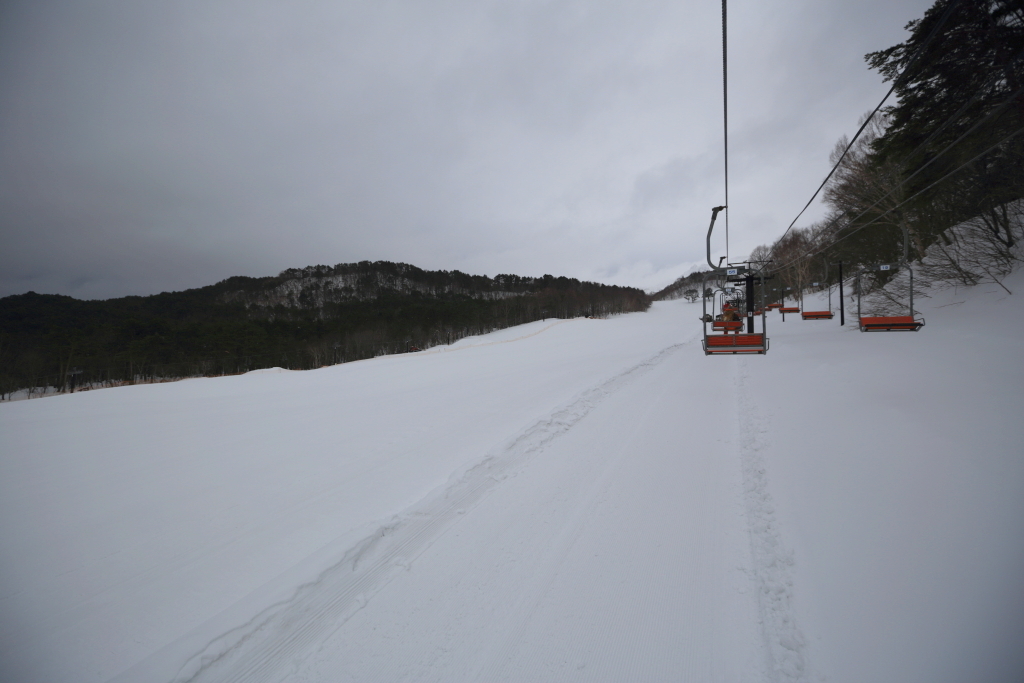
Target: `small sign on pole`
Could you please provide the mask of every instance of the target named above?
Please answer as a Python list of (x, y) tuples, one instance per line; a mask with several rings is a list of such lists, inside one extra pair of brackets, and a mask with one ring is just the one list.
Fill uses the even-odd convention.
[(70, 376), (70, 390), (73, 395), (76, 385), (76, 381), (77, 375), (82, 374), (84, 371), (78, 368), (73, 368), (75, 369), (68, 370), (66, 374)]

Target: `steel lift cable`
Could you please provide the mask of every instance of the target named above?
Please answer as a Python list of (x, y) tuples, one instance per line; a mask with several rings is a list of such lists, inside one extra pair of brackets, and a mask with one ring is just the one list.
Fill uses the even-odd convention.
[[(1010, 104), (1024, 93), (1024, 86), (1023, 86), (999, 106), (977, 122), (969, 129), (922, 165), (869, 207), (850, 220), (851, 223), (861, 218), (904, 185), (986, 122), (1002, 113)], [(810, 252), (804, 256), (800, 256), (780, 267), (786, 267), (808, 256), (818, 253), (829, 246), (837, 244), (859, 230), (858, 229), (820, 249)], [(865, 227), (906, 203), (907, 200), (892, 208), (861, 227)], [(1015, 135), (1015, 132), (986, 150), (990, 151)], [(847, 214), (845, 212), (833, 220), (826, 228), (832, 227)], [(963, 168), (963, 164), (955, 170)], [(932, 183), (927, 189), (936, 184)], [(952, 174), (947, 174), (944, 179)], [(913, 196), (918, 196), (920, 191)], [(971, 160), (977, 160), (977, 156)]]
[[(841, 164), (854, 144), (873, 117), (878, 112), (895, 89), (904, 82), (926, 49), (961, 0), (951, 0), (945, 11), (936, 24), (924, 42), (919, 47), (902, 73), (895, 79), (890, 89), (860, 127), (844, 150), (842, 155), (819, 186), (810, 199), (789, 225), (779, 240), (785, 237), (802, 215), (815, 199)], [(769, 255), (769, 260), (774, 252), (773, 248)]]
[(724, 141), (724, 172), (725, 200), (724, 205), (726, 213), (725, 217), (726, 251), (726, 263), (730, 263), (729, 254), (729, 213), (728, 209), (729, 203), (728, 164), (728, 101), (727, 78), (727, 13), (726, 0), (722, 0), (722, 39), (723, 61), (723, 119)]
[(1024, 132), (1024, 126), (1002, 139), (927, 186), (863, 225), (859, 226), (841, 238), (804, 255), (798, 257), (777, 268), (781, 270), (803, 259), (820, 253), (826, 249), (839, 243), (879, 220), (947, 179), (962, 169), (1009, 140)]

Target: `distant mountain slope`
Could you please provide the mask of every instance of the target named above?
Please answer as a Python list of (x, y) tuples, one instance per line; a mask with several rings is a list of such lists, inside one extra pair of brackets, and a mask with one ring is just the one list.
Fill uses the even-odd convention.
[[(617, 301), (635, 298), (641, 290), (605, 285), (549, 275), (538, 278), (504, 274), (492, 278), (455, 271), (425, 271), (410, 264), (381, 261), (365, 262), (284, 270), (278, 277), (257, 278), (233, 277), (214, 285), (218, 301), (224, 303), (242, 303), (248, 310), (273, 308), (279, 306), (292, 309), (320, 310), (332, 304), (379, 299), (391, 296), (419, 296), (436, 299), (467, 298), (489, 300), (503, 299), (546, 291), (550, 294), (556, 291), (572, 299), (589, 298), (598, 309), (610, 305), (613, 310), (618, 307)], [(610, 309), (604, 313), (618, 312)]]
[(81, 301), (67, 296), (30, 293), (0, 299), (0, 394), (35, 386), (66, 387), (70, 369), (82, 370), (75, 377), (78, 386), (237, 372), (276, 366), (303, 369), (452, 342), (463, 337), (549, 317), (597, 316), (647, 310), (651, 301), (641, 289), (597, 284), (564, 277), (480, 276), (454, 271), (426, 271), (406, 263), (366, 262), (290, 269), (270, 278), (233, 277), (208, 287), (143, 297), (134, 296), (102, 301)]
[(705, 287), (710, 286), (710, 277), (705, 284), (704, 279), (708, 272), (703, 270), (698, 270), (689, 274), (677, 278), (673, 283), (650, 295), (652, 301), (670, 300), (684, 297), (686, 292), (690, 290), (699, 293), (703, 282)]

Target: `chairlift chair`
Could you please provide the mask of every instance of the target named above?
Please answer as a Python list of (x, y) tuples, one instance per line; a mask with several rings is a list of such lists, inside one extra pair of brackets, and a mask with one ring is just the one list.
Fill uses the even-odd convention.
[[(909, 234), (906, 226), (901, 224), (904, 240), (903, 256), (899, 264), (876, 264), (867, 268), (861, 268), (857, 274), (858, 312), (859, 326), (860, 332), (895, 331), (918, 331), (926, 324), (923, 318), (915, 319), (913, 305), (913, 271), (908, 262)], [(905, 267), (909, 273), (909, 316), (862, 316), (861, 311), (861, 298), (862, 294), (861, 275), (869, 269), (882, 272), (898, 270)]]
[(835, 314), (829, 310), (802, 310), (799, 315), (807, 321), (830, 321), (831, 318), (835, 317)]
[[(736, 355), (740, 354), (763, 355), (767, 353), (769, 342), (766, 333), (763, 299), (761, 307), (761, 333), (743, 332), (744, 320), (723, 320), (713, 321), (707, 311), (707, 299), (702, 297), (703, 313), (701, 318), (703, 326), (703, 349), (706, 355)], [(721, 268), (712, 263), (710, 253), (710, 241), (717, 214), (726, 207), (714, 207), (711, 222), (707, 236), (707, 260), (711, 270), (702, 280), (702, 291), (707, 291), (706, 282), (709, 275), (737, 276), (747, 269), (738, 267), (730, 268)], [(754, 300), (746, 301), (748, 319), (753, 323)], [(711, 321), (713, 330), (723, 330), (722, 334), (709, 334), (707, 327)], [(723, 312), (726, 307), (725, 290), (720, 288), (723, 299)]]
[[(831, 310), (831, 286), (830, 284), (828, 289), (829, 305), (829, 310), (821, 311), (802, 311), (801, 314), (803, 320), (831, 320), (834, 316)], [(828, 264), (826, 259), (825, 267), (826, 281), (827, 283), (828, 273)], [(817, 286), (817, 281), (812, 285)]]

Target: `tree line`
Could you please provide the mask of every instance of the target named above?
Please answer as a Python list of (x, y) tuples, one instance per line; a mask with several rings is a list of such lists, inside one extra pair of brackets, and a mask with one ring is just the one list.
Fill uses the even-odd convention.
[[(907, 286), (900, 271), (871, 269), (877, 264), (899, 264), (905, 251), (920, 285), (971, 285), (987, 282), (997, 283), (1022, 261), (1020, 246), (1024, 233), (1024, 52), (1024, 5), (1012, 0), (939, 0), (919, 19), (909, 22), (906, 42), (866, 55), (867, 65), (895, 84), (896, 103), (860, 120), (866, 129), (844, 156), (849, 140), (841, 137), (830, 155), (830, 163), (840, 165), (824, 189), (825, 218), (807, 227), (791, 229), (773, 243), (756, 248), (748, 258), (776, 274), (769, 298), (776, 298), (789, 288), (797, 295), (838, 283), (838, 263), (843, 262), (846, 275), (866, 267), (861, 286), (868, 292), (884, 293), (883, 285), (895, 285), (893, 301), (902, 297)], [(885, 309), (885, 295), (877, 301)]]
[(599, 317), (648, 309), (651, 300), (642, 290), (545, 275), (537, 278), (504, 274), (492, 278), (453, 271), (426, 271), (407, 264), (380, 261), (291, 269), (267, 278), (233, 277), (208, 287), (143, 297), (133, 296), (101, 301), (81, 301), (68, 296), (31, 293), (0, 298), (0, 400), (17, 391), (70, 390), (72, 386), (89, 387), (238, 373), (264, 368), (307, 369), (451, 343), (461, 338), (546, 318)]

